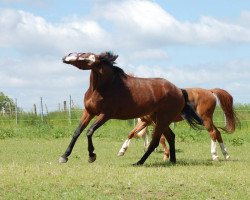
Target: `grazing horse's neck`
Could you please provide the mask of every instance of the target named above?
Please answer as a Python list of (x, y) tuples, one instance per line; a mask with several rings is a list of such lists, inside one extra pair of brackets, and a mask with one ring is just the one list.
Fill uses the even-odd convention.
[(92, 91), (97, 90), (102, 88), (106, 85), (114, 81), (115, 76), (115, 72), (114, 71), (111, 67), (103, 65), (103, 66), (98, 67), (98, 69), (93, 69), (91, 70), (90, 79), (90, 90)]

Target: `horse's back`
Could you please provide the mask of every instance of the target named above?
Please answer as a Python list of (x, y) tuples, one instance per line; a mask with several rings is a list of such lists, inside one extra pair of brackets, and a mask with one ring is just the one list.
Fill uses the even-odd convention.
[[(170, 114), (168, 116), (179, 114), (184, 106), (184, 100), (180, 89), (173, 84), (166, 80), (161, 78), (138, 78), (127, 76), (129, 77), (124, 78), (124, 82), (118, 83), (108, 88), (102, 94), (103, 96), (102, 109), (105, 109), (105, 112), (109, 112), (111, 116), (116, 116), (116, 118), (125, 119), (133, 117), (135, 118), (154, 113), (155, 112), (159, 113), (161, 112)], [(113, 95), (110, 95), (111, 91), (113, 92)]]

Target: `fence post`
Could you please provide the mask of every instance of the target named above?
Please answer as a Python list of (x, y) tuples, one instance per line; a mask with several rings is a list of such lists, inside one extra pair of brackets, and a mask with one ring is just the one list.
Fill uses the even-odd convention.
[(18, 123), (18, 116), (17, 103), (17, 99), (15, 99), (15, 114), (16, 122), (16, 126)]
[(41, 120), (43, 123), (43, 116), (44, 118), (43, 113), (43, 104), (42, 97), (40, 97), (40, 101), (41, 109)]
[(69, 123), (71, 126), (71, 105), (72, 107), (71, 102), (71, 94), (69, 97), (69, 108), (68, 113)]
[(9, 110), (9, 115), (12, 115), (12, 111), (10, 102), (8, 102)]
[(37, 114), (36, 104), (33, 104), (33, 112), (36, 116)]
[(46, 103), (45, 106), (46, 115), (48, 115), (48, 108)]
[(63, 103), (64, 108), (63, 106), (63, 108), (64, 110), (62, 111), (66, 111), (67, 109), (67, 105), (65, 100)]

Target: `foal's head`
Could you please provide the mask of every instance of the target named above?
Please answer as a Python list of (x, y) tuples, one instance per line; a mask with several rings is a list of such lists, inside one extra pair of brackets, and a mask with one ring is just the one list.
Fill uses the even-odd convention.
[(82, 70), (86, 70), (93, 69), (101, 67), (102, 64), (113, 66), (115, 63), (116, 58), (117, 60), (118, 55), (115, 55), (110, 52), (107, 52), (99, 54), (89, 53), (71, 53), (66, 56), (65, 55), (62, 59), (64, 63), (73, 65), (74, 66)]

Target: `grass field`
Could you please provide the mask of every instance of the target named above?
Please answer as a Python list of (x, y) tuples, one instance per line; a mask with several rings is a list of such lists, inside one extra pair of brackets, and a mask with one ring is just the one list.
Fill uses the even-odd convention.
[(65, 149), (68, 144), (70, 138), (52, 139), (36, 139), (16, 138), (0, 140), (0, 144), (1, 148), (0, 153), (0, 175), (1, 179), (0, 186), (0, 199), (249, 199), (250, 193), (250, 170), (249, 142), (239, 145), (227, 144), (231, 157), (231, 161), (212, 162), (209, 154), (210, 148), (209, 136), (206, 141), (195, 141), (185, 142), (177, 141), (177, 164), (173, 165), (168, 162), (162, 162), (163, 152), (159, 151), (153, 153), (143, 166), (137, 167), (131, 166), (139, 159), (143, 152), (142, 141), (134, 140), (130, 148), (124, 157), (117, 157), (117, 153), (122, 141), (111, 141), (106, 138), (95, 138), (94, 143), (96, 148), (97, 158), (96, 162), (89, 164), (87, 161), (87, 146), (85, 137), (80, 138), (67, 164), (59, 164), (58, 159)]
[[(39, 122), (36, 117), (28, 115), (24, 116), (27, 120), (20, 122), (17, 126), (10, 120), (0, 119), (0, 199), (84, 199), (88, 200), (93, 199), (178, 199), (249, 199), (250, 193), (250, 157), (249, 153), (250, 141), (250, 126), (249, 121), (244, 119), (250, 119), (250, 110), (240, 115), (241, 124), (234, 134), (223, 134), (223, 139), (231, 157), (231, 161), (224, 161), (218, 145), (217, 149), (220, 157), (220, 162), (211, 162), (210, 149), (210, 137), (206, 131), (193, 131), (183, 122), (179, 123), (174, 130), (176, 134), (177, 164), (173, 165), (162, 161), (163, 153), (160, 147), (149, 158), (143, 166), (135, 167), (131, 165), (138, 161), (144, 153), (141, 140), (133, 140), (129, 150), (124, 157), (117, 157), (117, 153), (128, 133), (133, 128), (133, 121), (123, 121), (111, 120), (98, 129), (94, 135), (93, 139), (97, 155), (97, 160), (89, 165), (86, 137), (84, 132), (77, 142), (67, 164), (59, 164), (58, 159), (64, 152), (77, 125), (77, 120), (70, 127), (64, 120), (60, 123), (55, 120), (63, 117), (57, 113), (47, 117), (44, 123)], [(222, 120), (223, 126), (223, 116), (216, 113), (214, 117), (218, 121)]]

